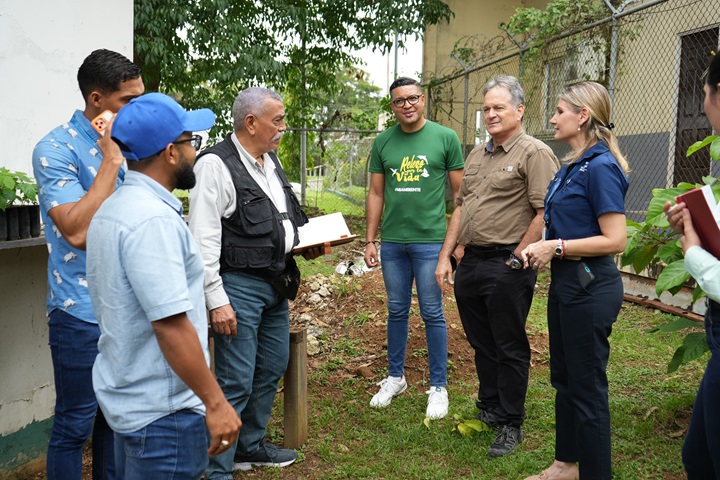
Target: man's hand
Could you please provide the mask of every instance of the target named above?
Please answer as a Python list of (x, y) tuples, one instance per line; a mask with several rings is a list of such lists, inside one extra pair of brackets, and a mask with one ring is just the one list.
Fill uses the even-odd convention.
[(302, 255), (306, 260), (311, 260), (323, 255), (324, 251), (324, 246), (317, 246), (306, 248), (308, 249), (303, 250)]
[(237, 324), (235, 312), (230, 304), (226, 304), (210, 311), (210, 315), (213, 328), (216, 333), (223, 335), (228, 335), (237, 336)]
[(219, 405), (213, 408), (206, 407), (206, 415), (205, 419), (207, 427), (211, 437), (211, 443), (208, 452), (208, 456), (214, 456), (224, 452), (231, 446), (236, 443), (242, 423), (232, 406), (223, 398)]
[(697, 246), (701, 246), (700, 238), (694, 228), (690, 212), (685, 208), (681, 209), (682, 218), (680, 222), (684, 227), (684, 235), (680, 239), (684, 254), (690, 247)]
[(102, 162), (110, 164), (118, 168), (121, 167), (125, 160), (121, 151), (118, 145), (111, 137), (112, 127), (116, 116), (115, 114), (108, 124), (104, 132), (101, 136), (97, 143), (103, 155)]
[(681, 203), (674, 205), (669, 201), (663, 205), (663, 210), (667, 216), (667, 218), (672, 229), (679, 234), (682, 235), (684, 234), (684, 211), (686, 206), (685, 203)]
[(379, 265), (378, 257), (378, 253), (375, 244), (371, 242), (365, 246), (365, 251), (364, 260), (366, 264), (369, 268), (373, 268)]
[(439, 257), (437, 265), (435, 272), (436, 282), (440, 289), (442, 294), (444, 291), (444, 286), (446, 282), (450, 284), (454, 284), (454, 278), (451, 263), (449, 258), (443, 257)]

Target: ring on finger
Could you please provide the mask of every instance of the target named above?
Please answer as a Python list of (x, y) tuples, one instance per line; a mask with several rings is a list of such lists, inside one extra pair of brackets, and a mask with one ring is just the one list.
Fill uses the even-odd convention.
[(230, 446), (230, 442), (226, 440), (222, 440), (220, 443), (221, 447), (225, 449), (229, 447)]

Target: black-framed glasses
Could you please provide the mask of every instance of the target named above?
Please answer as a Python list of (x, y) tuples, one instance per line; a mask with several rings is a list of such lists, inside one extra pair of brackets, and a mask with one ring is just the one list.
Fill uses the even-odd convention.
[(422, 95), (412, 95), (405, 98), (401, 97), (395, 99), (390, 102), (397, 108), (401, 108), (404, 107), (406, 102), (410, 105), (414, 105), (418, 103)]
[(188, 143), (188, 142), (194, 147), (196, 151), (199, 151), (201, 147), (202, 143), (202, 136), (198, 134), (194, 134), (190, 138), (177, 141), (171, 143), (175, 144), (184, 143)]

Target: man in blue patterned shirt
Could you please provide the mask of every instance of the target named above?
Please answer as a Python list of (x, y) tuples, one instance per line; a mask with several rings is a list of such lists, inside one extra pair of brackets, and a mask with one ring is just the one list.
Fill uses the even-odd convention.
[(33, 153), (33, 170), (39, 189), (39, 198), (49, 254), (47, 311), (49, 318), (49, 340), (52, 355), (56, 394), (55, 416), (47, 456), (47, 479), (80, 479), (82, 466), (82, 448), (92, 432), (93, 442), (93, 479), (114, 478), (114, 458), (113, 435), (98, 408), (92, 384), (92, 368), (97, 352), (97, 343), (100, 333), (92, 308), (86, 278), (85, 240), (90, 221), (104, 200), (108, 198), (122, 182), (124, 175), (124, 158), (119, 154), (102, 157), (112, 139), (102, 137), (92, 127), (91, 120), (107, 109), (115, 113), (132, 99), (141, 95), (144, 90), (139, 68), (121, 54), (107, 50), (96, 50), (86, 58), (78, 71), (78, 83), (85, 102), (84, 110), (77, 110), (69, 121), (53, 130), (37, 144)]

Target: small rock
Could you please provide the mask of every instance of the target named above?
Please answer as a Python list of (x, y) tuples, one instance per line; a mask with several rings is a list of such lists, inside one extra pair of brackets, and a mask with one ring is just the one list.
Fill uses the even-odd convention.
[(355, 372), (358, 376), (365, 378), (370, 378), (374, 377), (374, 374), (370, 368), (366, 366), (362, 366), (362, 367), (357, 368)]
[(316, 304), (322, 302), (322, 298), (319, 294), (315, 293), (313, 293), (308, 299), (308, 303), (312, 304)]
[(330, 293), (328, 289), (324, 286), (322, 286), (316, 293), (322, 297), (326, 297), (330, 295)]

